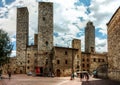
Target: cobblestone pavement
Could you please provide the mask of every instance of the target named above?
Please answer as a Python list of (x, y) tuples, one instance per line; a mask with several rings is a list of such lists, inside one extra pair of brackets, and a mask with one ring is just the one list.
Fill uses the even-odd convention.
[(79, 78), (75, 78), (74, 80), (70, 80), (70, 77), (53, 77), (55, 78), (47, 77), (36, 77), (24, 75), (12, 75), (12, 79), (11, 77), (10, 81), (6, 75), (4, 75), (4, 79), (0, 80), (0, 85), (120, 85), (120, 83), (118, 82), (108, 80), (104, 80), (100, 79), (90, 78), (90, 79), (89, 81), (85, 81), (85, 79), (82, 80), (82, 83)]

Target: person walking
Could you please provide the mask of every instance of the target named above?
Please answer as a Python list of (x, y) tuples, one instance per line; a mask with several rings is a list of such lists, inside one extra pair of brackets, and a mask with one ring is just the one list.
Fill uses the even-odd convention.
[(82, 82), (83, 77), (84, 77), (83, 73), (80, 73), (80, 81)]
[(90, 80), (89, 79), (89, 74), (87, 73), (84, 74), (86, 81)]
[(72, 72), (70, 80), (73, 80), (74, 78), (74, 74)]
[(10, 81), (11, 78), (11, 72), (12, 71), (8, 70), (8, 75)]

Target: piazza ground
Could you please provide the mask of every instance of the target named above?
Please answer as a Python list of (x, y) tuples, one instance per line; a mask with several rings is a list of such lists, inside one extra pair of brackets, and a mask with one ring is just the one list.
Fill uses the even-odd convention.
[(55, 78), (49, 77), (37, 77), (29, 76), (22, 74), (18, 75), (18, 74), (16, 75), (12, 75), (12, 78), (9, 80), (7, 75), (3, 75), (3, 78), (5, 79), (0, 80), (0, 85), (120, 85), (120, 82), (113, 81), (111, 80), (101, 79), (97, 79), (90, 77), (89, 81), (85, 81), (85, 79), (83, 79), (82, 83), (79, 78), (75, 78), (74, 80), (70, 80), (70, 77), (53, 77)]

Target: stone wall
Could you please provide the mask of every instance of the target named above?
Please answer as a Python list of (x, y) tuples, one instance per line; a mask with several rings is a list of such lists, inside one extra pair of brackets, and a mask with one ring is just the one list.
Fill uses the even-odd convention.
[(82, 71), (87, 71), (91, 73), (95, 70), (100, 66), (106, 64), (107, 64), (107, 53), (100, 53), (102, 54), (98, 53), (93, 53), (95, 54), (91, 53), (88, 53), (82, 52), (82, 61), (81, 59), (82, 64), (81, 65)]
[(11, 57), (9, 61), (9, 63), (5, 64), (2, 69), (3, 71), (2, 72), (3, 74), (7, 74), (8, 70), (10, 70), (12, 74), (16, 74), (17, 72), (17, 66), (16, 57)]
[(92, 72), (98, 68), (102, 65), (108, 64), (107, 63), (107, 54), (105, 53), (100, 53), (102, 54), (98, 53), (93, 53), (95, 54), (91, 54), (90, 59), (90, 72)]
[(119, 7), (112, 17), (108, 24), (107, 23), (108, 29), (108, 63), (109, 67), (108, 65), (108, 73), (109, 71), (108, 76), (110, 79), (119, 80), (120, 80), (120, 56), (119, 58), (120, 54), (120, 7)]
[(26, 69), (26, 73), (31, 72), (35, 72), (35, 68), (37, 61), (37, 47), (38, 46), (35, 45), (27, 47), (27, 51), (26, 60), (26, 67), (25, 65)]

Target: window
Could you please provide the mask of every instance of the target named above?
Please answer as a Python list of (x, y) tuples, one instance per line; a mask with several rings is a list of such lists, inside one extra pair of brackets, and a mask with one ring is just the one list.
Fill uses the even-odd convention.
[(65, 60), (65, 64), (68, 64), (68, 62), (69, 61)]
[(46, 41), (46, 46), (48, 46), (48, 41)]
[(94, 52), (94, 47), (91, 47), (91, 52)]
[(96, 59), (94, 57), (93, 61), (96, 62)]
[(29, 63), (30, 63), (29, 59), (28, 62)]
[(100, 62), (100, 59), (98, 59), (98, 62)]
[(87, 62), (89, 62), (89, 59), (87, 59)]
[(43, 17), (43, 21), (45, 21), (45, 17)]
[(85, 61), (85, 59), (82, 60)]
[(60, 62), (61, 61), (57, 60), (57, 64), (60, 64)]
[(89, 67), (89, 64), (87, 64), (87, 67)]
[(29, 66), (26, 68), (29, 69)]
[(104, 59), (102, 59), (102, 62), (104, 62)]
[(49, 71), (51, 71), (51, 68), (49, 68)]
[(48, 63), (48, 59), (46, 59), (46, 66)]
[(82, 70), (85, 71), (85, 69)]
[(77, 58), (79, 58), (79, 55), (77, 55)]
[(77, 65), (77, 69), (79, 69), (79, 65)]
[(36, 57), (37, 55), (35, 52), (34, 56)]
[(84, 63), (83, 65), (82, 63), (82, 67), (85, 67)]
[(65, 51), (65, 55), (67, 55), (67, 51)]
[(29, 53), (27, 54), (28, 56), (29, 59), (29, 55), (30, 55)]

